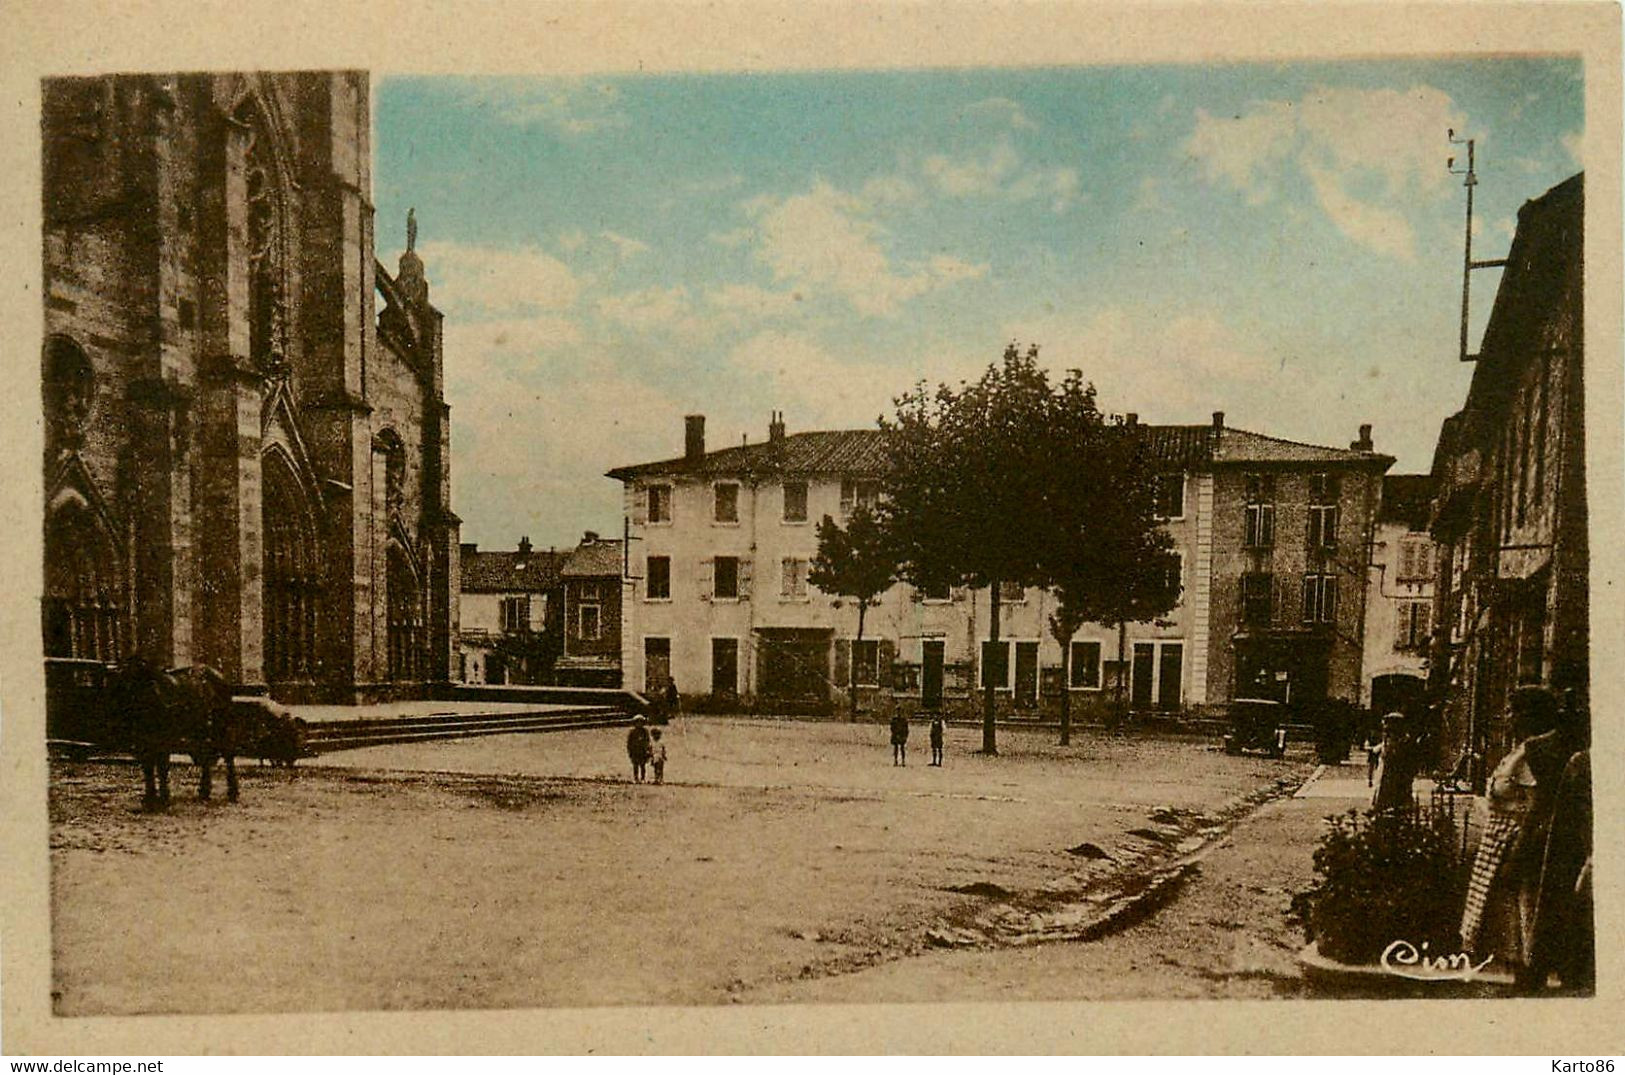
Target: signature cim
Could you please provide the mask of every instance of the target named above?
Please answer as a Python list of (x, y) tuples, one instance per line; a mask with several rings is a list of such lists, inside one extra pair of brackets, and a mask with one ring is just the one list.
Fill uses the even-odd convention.
[(1474, 964), (1469, 953), (1457, 952), (1446, 955), (1433, 955), (1428, 952), (1429, 942), (1423, 942), (1420, 949), (1410, 941), (1396, 940), (1386, 947), (1381, 956), (1380, 965), (1388, 973), (1414, 980), (1427, 981), (1470, 980), (1494, 959), (1493, 955), (1486, 957), (1482, 962)]

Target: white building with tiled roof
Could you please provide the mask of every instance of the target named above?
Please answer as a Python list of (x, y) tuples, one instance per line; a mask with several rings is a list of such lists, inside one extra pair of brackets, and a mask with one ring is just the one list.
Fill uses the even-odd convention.
[(1304, 444), (1227, 428), (1218, 412), (1210, 425), (1145, 426), (1151, 450), (1165, 470), (1162, 510), (1181, 556), (1182, 599), (1177, 607), (1156, 623), (1129, 624), (1120, 666), (1116, 631), (1088, 624), (1074, 637), (1070, 683), (1061, 683), (1061, 652), (1047, 629), (1055, 598), (1043, 590), (1008, 588), (1001, 601), (1000, 662), (989, 648), (989, 594), (957, 587), (929, 594), (899, 582), (866, 615), (864, 642), (856, 640), (857, 612), (852, 602), (819, 592), (806, 581), (822, 516), (846, 519), (854, 506), (876, 498), (886, 466), (885, 434), (877, 430), (788, 433), (777, 415), (764, 442), (706, 452), (703, 416), (687, 418), (684, 456), (610, 471), (623, 484), (631, 547), (623, 617), (622, 662), (628, 687), (657, 689), (671, 676), (684, 695), (735, 695), (767, 710), (828, 706), (841, 700), (854, 662), (864, 705), (883, 695), (905, 707), (933, 708), (975, 695), (989, 669), (1003, 668), (1000, 696), (1016, 711), (1037, 711), (1067, 689), (1081, 708), (1110, 694), (1119, 674), (1136, 709), (1173, 709), (1220, 704), (1240, 695), (1359, 700), (1365, 566), (1383, 473), (1393, 460), (1372, 450), (1368, 426), (1348, 450)]

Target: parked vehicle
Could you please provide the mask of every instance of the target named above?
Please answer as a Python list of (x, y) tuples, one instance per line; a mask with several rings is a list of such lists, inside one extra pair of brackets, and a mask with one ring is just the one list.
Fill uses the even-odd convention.
[(1276, 758), (1284, 756), (1287, 743), (1287, 726), (1290, 710), (1281, 703), (1266, 699), (1238, 699), (1231, 703), (1229, 711), (1229, 729), (1223, 740), (1225, 754), (1238, 755), (1245, 751), (1263, 751)]

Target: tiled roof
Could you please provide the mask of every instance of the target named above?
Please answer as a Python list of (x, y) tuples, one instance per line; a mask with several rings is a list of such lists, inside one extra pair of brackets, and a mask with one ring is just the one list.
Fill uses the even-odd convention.
[(1394, 461), (1393, 457), (1372, 452), (1315, 445), (1272, 437), (1248, 431), (1226, 427), (1212, 458), (1215, 463), (1326, 464), (1337, 463), (1380, 463), (1385, 467)]
[[(681, 457), (656, 462), (620, 467), (608, 471), (608, 476), (624, 481), (657, 476), (744, 476), (752, 474), (780, 474), (881, 476), (885, 470), (885, 432), (873, 429), (806, 432), (788, 435), (780, 443), (764, 442), (712, 451), (693, 461)], [(1309, 463), (1393, 462), (1390, 457), (1351, 450), (1304, 444), (1225, 427), (1216, 448), (1212, 425), (1147, 425), (1141, 427), (1147, 436), (1152, 456), (1163, 466), (1194, 471), (1214, 462)]]
[(1435, 484), (1432, 474), (1396, 474), (1384, 476), (1382, 487), (1382, 500), (1379, 516), (1380, 522), (1404, 522), (1417, 529), (1425, 528), (1431, 513)]
[(592, 542), (584, 542), (569, 553), (561, 573), (563, 577), (620, 577), (623, 568), (621, 542), (617, 540), (599, 540)]
[(616, 468), (607, 475), (619, 479), (667, 475), (741, 475), (753, 473), (806, 474), (881, 475), (885, 470), (884, 433), (878, 429), (805, 432), (789, 435), (778, 442), (767, 441), (712, 451), (695, 462), (682, 457), (657, 462)]
[(461, 590), (472, 593), (534, 593), (547, 591), (557, 584), (560, 570), (569, 553), (550, 551), (532, 551), (525, 555), (515, 551), (471, 551), (465, 548), (460, 555)]

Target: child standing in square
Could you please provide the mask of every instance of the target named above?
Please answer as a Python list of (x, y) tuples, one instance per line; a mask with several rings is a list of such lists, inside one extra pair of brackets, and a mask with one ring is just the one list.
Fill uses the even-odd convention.
[(655, 785), (663, 784), (664, 770), (667, 758), (667, 748), (662, 739), (661, 729), (659, 727), (651, 729), (650, 761), (652, 765)]

